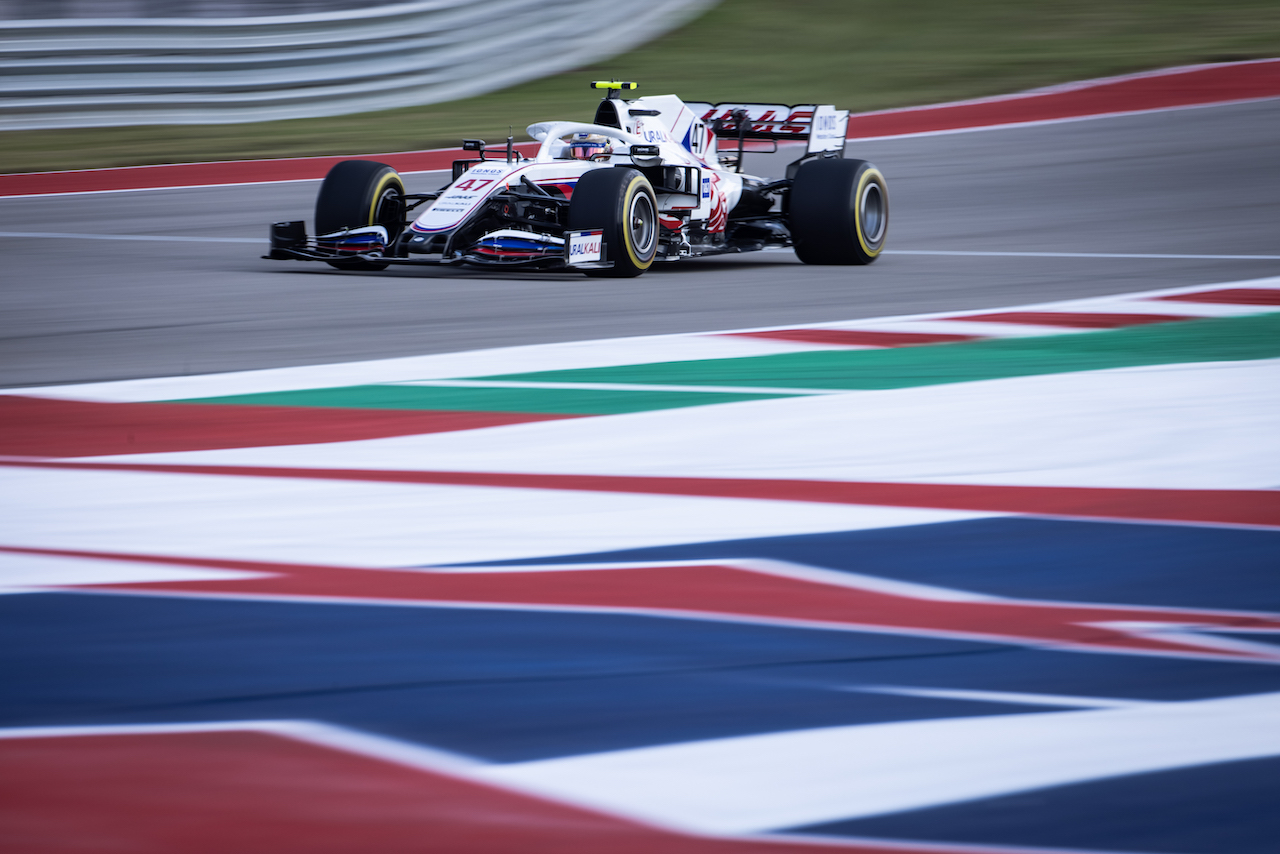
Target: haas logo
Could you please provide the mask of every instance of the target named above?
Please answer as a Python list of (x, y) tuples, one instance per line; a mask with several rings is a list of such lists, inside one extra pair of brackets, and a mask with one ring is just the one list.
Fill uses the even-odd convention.
[(710, 183), (711, 210), (707, 226), (709, 232), (714, 233), (724, 232), (727, 222), (727, 207), (724, 193), (719, 187), (720, 177), (712, 171), (709, 175)]

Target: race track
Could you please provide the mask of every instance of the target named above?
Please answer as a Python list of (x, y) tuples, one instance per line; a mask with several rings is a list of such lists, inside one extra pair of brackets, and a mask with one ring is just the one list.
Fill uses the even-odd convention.
[[(343, 273), (318, 265), (261, 261), (267, 222), (311, 217), (317, 182), (211, 188), (0, 199), (0, 233), (66, 235), (58, 238), (0, 237), (7, 284), (0, 293), (0, 384), (10, 386), (214, 372), (595, 338), (790, 324), (1005, 305), (1274, 275), (1280, 271), (1280, 149), (1274, 144), (1280, 100), (1062, 123), (850, 144), (851, 155), (874, 161), (889, 177), (892, 208), (888, 255), (864, 269), (805, 268), (788, 251), (670, 265), (634, 280), (606, 284), (579, 276), (392, 269), (378, 274)], [(1081, 253), (1081, 258), (893, 254), (916, 251)], [(1086, 253), (1269, 256), (1260, 261), (1201, 258), (1090, 258)], [(256, 242), (110, 241), (80, 235), (149, 236)], [(410, 176), (410, 192), (434, 188), (441, 175)]]
[[(888, 173), (892, 198), (891, 252), (868, 268), (807, 268), (785, 252), (691, 262), (618, 283), (561, 275), (392, 270), (368, 275), (259, 259), (266, 222), (308, 215), (316, 182), (1, 198), (0, 516), (0, 847), (40, 854), (80, 851), (450, 854), (1273, 854), (1280, 825), (1273, 798), (1280, 781), (1280, 238), (1280, 99), (850, 144)], [(416, 174), (409, 190), (430, 187), (439, 174)]]

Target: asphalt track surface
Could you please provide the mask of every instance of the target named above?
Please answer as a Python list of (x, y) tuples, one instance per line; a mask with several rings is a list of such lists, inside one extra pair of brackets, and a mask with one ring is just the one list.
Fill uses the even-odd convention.
[[(1280, 100), (1274, 100), (948, 134), (849, 143), (850, 155), (874, 161), (889, 177), (892, 209), (888, 254), (867, 268), (808, 267), (787, 251), (705, 259), (661, 267), (635, 280), (603, 282), (578, 275), (405, 268), (369, 274), (336, 271), (322, 265), (261, 260), (267, 222), (310, 217), (317, 182), (0, 199), (0, 234), (0, 250), (5, 261), (0, 301), (0, 384), (14, 386), (194, 374), (623, 336), (807, 323), (919, 312), (970, 309), (1280, 275)], [(408, 175), (410, 192), (435, 188), (443, 174)], [(748, 170), (768, 175), (775, 163), (748, 164)], [(1094, 257), (1090, 255), (1175, 255), (1181, 258)]]

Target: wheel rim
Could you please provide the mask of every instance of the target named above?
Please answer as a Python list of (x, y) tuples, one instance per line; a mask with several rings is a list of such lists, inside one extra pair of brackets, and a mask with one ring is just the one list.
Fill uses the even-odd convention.
[(860, 219), (867, 244), (878, 244), (883, 236), (887, 219), (885, 209), (883, 193), (878, 183), (874, 180), (868, 182), (864, 189), (859, 203)]
[(400, 191), (396, 186), (388, 186), (382, 192), (378, 199), (375, 209), (374, 224), (382, 225), (390, 228), (394, 228), (400, 225), (401, 217), (402, 199)]
[(629, 209), (627, 218), (631, 241), (637, 255), (643, 258), (651, 254), (656, 239), (657, 219), (654, 203), (646, 192), (638, 192), (633, 196)]

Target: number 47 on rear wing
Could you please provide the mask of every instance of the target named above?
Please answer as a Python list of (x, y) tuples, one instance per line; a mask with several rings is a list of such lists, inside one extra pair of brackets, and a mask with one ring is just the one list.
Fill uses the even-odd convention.
[(808, 145), (806, 155), (821, 155), (830, 152), (843, 152), (847, 131), (849, 111), (837, 110), (831, 105), (806, 105), (792, 106), (773, 104), (735, 103), (712, 104), (694, 102), (685, 104), (705, 122), (719, 140), (735, 140), (737, 151), (721, 151), (731, 157), (736, 153), (740, 164), (742, 152), (752, 150), (745, 142), (760, 140), (804, 142)]

